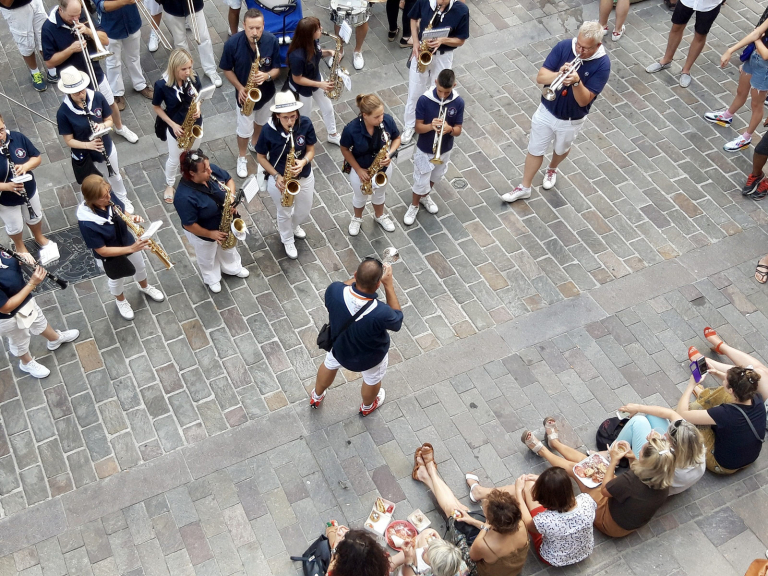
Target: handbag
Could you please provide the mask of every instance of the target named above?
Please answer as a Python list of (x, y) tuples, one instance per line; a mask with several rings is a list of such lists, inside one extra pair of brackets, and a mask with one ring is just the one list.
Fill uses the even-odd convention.
[(34, 299), (30, 299), (24, 306), (17, 310), (15, 317), (18, 329), (28, 329), (34, 322), (37, 318), (38, 314), (35, 305)]
[[(620, 419), (617, 417), (612, 417), (605, 420), (598, 428), (596, 434), (596, 444), (598, 451), (602, 451), (609, 450), (611, 445), (615, 442), (621, 432), (629, 419)], [(619, 461), (618, 466), (624, 468), (629, 467), (629, 460), (625, 457)]]
[(746, 46), (740, 55), (739, 58), (741, 62), (745, 62), (749, 60), (751, 56), (755, 49), (755, 45), (756, 44), (752, 43)]
[(375, 301), (370, 299), (361, 309), (347, 321), (341, 329), (336, 338), (332, 338), (331, 333), (331, 328), (329, 323), (325, 323), (321, 328), (318, 334), (316, 341), (319, 348), (328, 352), (330, 352), (336, 339), (345, 331), (349, 328), (354, 321)]
[(136, 272), (135, 266), (131, 262), (126, 255), (121, 255), (119, 256), (104, 258), (102, 262), (106, 276), (110, 279), (115, 280), (133, 276)]
[(751, 420), (746, 413), (741, 407), (736, 404), (731, 403), (730, 405), (738, 409), (742, 413), (755, 437), (759, 442), (763, 443), (767, 442), (765, 437), (761, 439), (756, 430)]
[(72, 166), (75, 177), (78, 184), (82, 184), (83, 180), (90, 175), (96, 174), (103, 177), (102, 173), (95, 167), (95, 164), (90, 154), (86, 151), (83, 155), (83, 159), (78, 161), (72, 156)]
[(156, 115), (154, 128), (155, 134), (161, 141), (167, 141), (167, 131), (169, 127), (167, 123), (163, 119)]
[(291, 561), (298, 561), (302, 562), (302, 568), (304, 576), (325, 576), (330, 562), (331, 554), (330, 545), (328, 539), (325, 535), (320, 535), (305, 551), (302, 556), (290, 556)]

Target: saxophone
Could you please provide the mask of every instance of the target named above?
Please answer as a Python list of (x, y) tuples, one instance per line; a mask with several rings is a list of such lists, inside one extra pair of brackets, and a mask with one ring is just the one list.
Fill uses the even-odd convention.
[[(428, 46), (428, 40), (422, 40), (420, 44), (417, 65), (417, 69), (419, 73), (423, 73), (432, 61), (434, 53)], [(433, 15), (424, 32), (431, 30), (433, 26), (434, 19), (440, 12), (438, 7)]]
[(340, 96), (344, 88), (343, 81), (339, 73), (348, 74), (347, 70), (340, 66), (342, 45), (342, 40), (339, 36), (322, 31), (322, 34), (331, 38), (335, 41), (335, 50), (333, 60), (331, 66), (331, 73), (328, 81), (333, 84), (333, 88), (325, 93), (330, 100), (337, 100)]
[(233, 226), (239, 232), (244, 231), (246, 227), (244, 221), (239, 218), (234, 218), (232, 213), (233, 193), (222, 181), (211, 175), (210, 180), (221, 188), (225, 193), (222, 216), (220, 223), (219, 231), (227, 233), (227, 236), (221, 244), (222, 249), (230, 249), (234, 247), (237, 240), (232, 230)]
[[(124, 213), (116, 204), (110, 202), (110, 205), (118, 217), (122, 219), (138, 240), (145, 232), (144, 228), (138, 224), (134, 222), (132, 218)], [(151, 252), (157, 256), (165, 266), (169, 270), (173, 265), (168, 255), (162, 247), (153, 239), (149, 239), (148, 241)]]
[(295, 164), (295, 149), (293, 135), (293, 130), (290, 130), (289, 135), (291, 143), (291, 148), (286, 159), (285, 171), (283, 176), (284, 180), (284, 190), (282, 194), (281, 203), (282, 207), (292, 207), (296, 196), (300, 192), (301, 188), (300, 184), (297, 179), (293, 176), (293, 171)]
[(386, 158), (389, 151), (390, 141), (389, 134), (385, 131), (383, 122), (379, 125), (383, 132), (385, 139), (385, 143), (379, 151), (368, 169), (368, 173), (371, 178), (369, 181), (361, 184), (361, 192), (365, 195), (372, 195), (374, 183), (377, 188), (387, 185), (388, 179), (386, 173), (381, 170), (381, 163)]
[(256, 54), (253, 62), (245, 88), (246, 94), (246, 99), (241, 109), (241, 114), (248, 117), (253, 111), (255, 103), (261, 100), (261, 91), (257, 86), (255, 79), (256, 75), (260, 72), (261, 59), (258, 44), (254, 36), (254, 41)]
[(189, 150), (192, 146), (195, 140), (202, 138), (203, 134), (202, 126), (197, 125), (194, 116), (197, 109), (197, 100), (198, 92), (188, 78), (186, 82), (194, 95), (192, 103), (191, 103), (182, 125), (182, 134), (177, 139), (177, 144), (180, 150)]

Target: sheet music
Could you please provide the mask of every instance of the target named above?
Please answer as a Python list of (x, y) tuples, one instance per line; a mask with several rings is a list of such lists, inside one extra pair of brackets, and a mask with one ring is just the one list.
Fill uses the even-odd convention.
[(450, 32), (450, 27), (444, 27), (442, 28), (434, 28), (430, 30), (425, 30), (422, 35), (422, 40), (429, 40), (438, 38), (447, 37)]

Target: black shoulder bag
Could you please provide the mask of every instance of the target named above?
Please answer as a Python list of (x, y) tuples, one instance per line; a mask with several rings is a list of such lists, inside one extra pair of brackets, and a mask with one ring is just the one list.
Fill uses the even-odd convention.
[[(335, 340), (331, 335), (331, 328), (329, 323), (325, 323), (321, 328), (318, 334), (316, 341), (319, 348), (328, 352), (332, 349)], [(347, 321), (338, 334), (336, 338), (337, 338), (352, 325), (352, 324), (375, 300), (369, 300), (360, 310)]]
[(755, 427), (746, 413), (741, 407), (736, 404), (732, 403), (728, 404), (738, 409), (742, 413), (755, 437), (759, 442), (764, 443), (766, 442), (766, 438), (761, 439), (757, 432)]
[[(110, 279), (115, 280), (128, 277), (132, 277), (136, 272), (135, 267), (128, 257), (128, 255), (118, 255), (120, 256), (107, 257), (103, 258), (102, 262), (106, 276)], [(112, 211), (112, 218), (115, 219), (115, 226), (120, 246), (124, 246), (124, 241), (118, 221), (120, 217)]]

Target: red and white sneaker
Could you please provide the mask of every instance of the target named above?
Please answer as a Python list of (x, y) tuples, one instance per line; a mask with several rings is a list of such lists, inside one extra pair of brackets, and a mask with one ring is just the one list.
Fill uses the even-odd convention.
[(370, 414), (383, 404), (385, 397), (385, 389), (380, 389), (372, 405), (369, 409), (364, 409), (364, 407), (361, 403), (361, 406), (359, 412), (362, 416), (366, 416)]
[(314, 389), (313, 389), (310, 395), (310, 407), (314, 409), (318, 408), (324, 399), (327, 392), (327, 389), (322, 395), (318, 396), (316, 395)]

